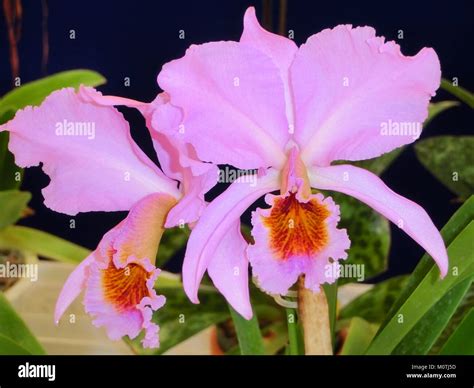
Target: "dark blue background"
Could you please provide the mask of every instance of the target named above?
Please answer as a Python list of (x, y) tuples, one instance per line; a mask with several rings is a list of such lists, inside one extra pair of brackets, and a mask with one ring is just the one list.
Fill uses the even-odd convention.
[[(256, 5), (258, 18), (262, 17), (261, 1), (103, 1), (92, 0), (70, 1), (50, 0), (48, 25), (50, 50), (48, 74), (75, 68), (88, 68), (101, 72), (109, 81), (100, 88), (105, 93), (149, 101), (159, 92), (155, 78), (164, 62), (181, 56), (190, 44), (218, 40), (238, 40), (242, 30), (242, 17), (247, 6)], [(396, 40), (398, 30), (404, 30), (404, 39), (399, 42), (404, 53), (412, 55), (425, 46), (432, 46), (439, 54), (444, 78), (458, 77), (460, 84), (469, 89), (474, 90), (473, 62), (474, 12), (472, 1), (425, 2), (419, 1), (372, 2), (354, 1), (289, 1), (288, 8), (287, 28), (295, 31), (295, 41), (301, 45), (309, 35), (341, 23), (374, 26), (379, 34)], [(76, 217), (76, 229), (69, 229), (70, 217), (55, 213), (44, 207), (40, 190), (48, 184), (48, 178), (37, 168), (27, 170), (23, 189), (33, 192), (32, 206), (37, 213), (21, 223), (50, 232), (90, 248), (94, 248), (104, 233), (124, 217), (125, 213), (107, 213), (81, 214)], [(442, 227), (459, 205), (451, 201), (456, 197), (439, 183), (421, 166), (410, 147), (381, 177), (393, 190), (421, 204), (431, 216), (438, 227)], [(21, 78), (23, 83), (42, 77), (41, 64), (41, 1), (27, 0), (22, 2), (24, 9), (22, 35), (19, 45)], [(390, 264), (390, 275), (411, 271), (422, 254), (422, 249), (401, 231), (392, 226), (392, 246)], [(423, 132), (423, 137), (444, 134), (472, 134), (472, 112), (464, 105), (443, 114)], [(9, 91), (11, 81), (5, 25), (2, 14), (0, 30), (0, 93)], [(126, 117), (130, 120), (134, 135), (139, 144), (152, 156), (152, 147), (142, 119), (136, 112), (126, 110)], [(131, 77), (131, 87), (124, 87), (124, 77)], [(76, 31), (76, 40), (68, 39), (71, 28)], [(185, 30), (185, 40), (179, 39), (178, 30)], [(448, 98), (446, 94), (440, 92), (436, 99)], [(180, 264), (176, 261), (172, 268), (178, 269)], [(279, 4), (274, 1), (274, 9)]]

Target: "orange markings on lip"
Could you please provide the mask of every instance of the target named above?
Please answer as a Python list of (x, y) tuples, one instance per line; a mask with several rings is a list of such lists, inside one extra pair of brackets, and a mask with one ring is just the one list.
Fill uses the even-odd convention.
[(141, 265), (133, 263), (129, 264), (124, 268), (118, 268), (111, 262), (108, 268), (102, 270), (102, 283), (105, 299), (112, 304), (113, 304), (117, 311), (122, 312), (133, 308), (140, 303), (142, 299), (150, 294), (146, 283), (150, 275)]
[(328, 241), (328, 233), (325, 221), (330, 213), (326, 206), (320, 203), (315, 199), (311, 199), (306, 203), (299, 202), (295, 193), (290, 193), (286, 198), (281, 197), (275, 198), (269, 217), (263, 217), (263, 224), (269, 229), (270, 247), (279, 259), (284, 260), (296, 255), (305, 255), (310, 256), (319, 253), (326, 245)]

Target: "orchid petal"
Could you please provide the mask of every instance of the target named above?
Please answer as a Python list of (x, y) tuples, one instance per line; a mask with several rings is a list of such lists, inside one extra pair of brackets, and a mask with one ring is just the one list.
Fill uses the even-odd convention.
[(193, 303), (198, 303), (198, 290), (200, 282), (210, 262), (213, 258), (222, 240), (235, 224), (246, 209), (259, 198), (269, 192), (276, 190), (279, 186), (278, 175), (277, 171), (269, 170), (265, 176), (258, 178), (255, 185), (248, 184), (242, 177), (237, 180), (227, 189), (210, 203), (202, 215), (192, 232), (188, 241), (183, 267), (183, 281), (185, 292)]
[(240, 42), (253, 47), (257, 49), (272, 59), (281, 71), (287, 71), (291, 64), (298, 49), (297, 45), (292, 40), (280, 35), (272, 33), (262, 28), (257, 19), (254, 7), (249, 7), (246, 11), (244, 17), (244, 29), (241, 37)]
[(244, 16), (244, 29), (240, 41), (243, 44), (248, 45), (257, 49), (272, 59), (276, 66), (278, 67), (284, 88), (285, 104), (285, 109), (288, 125), (288, 132), (293, 134), (294, 126), (294, 110), (293, 101), (290, 83), (289, 69), (292, 62), (298, 49), (297, 45), (291, 40), (285, 37), (269, 32), (262, 28), (257, 20), (254, 7), (249, 7)]
[(206, 205), (203, 195), (217, 183), (218, 169), (214, 164), (200, 162), (197, 157), (195, 152), (191, 145), (184, 143), (182, 137), (176, 134), (174, 130), (182, 120), (181, 110), (169, 104), (169, 96), (165, 93), (159, 94), (151, 103), (147, 103), (125, 98), (113, 96), (104, 96), (99, 93), (92, 93), (86, 88), (81, 88), (80, 93), (83, 98), (102, 106), (123, 105), (138, 109), (144, 117), (151, 136), (155, 150), (157, 154), (160, 165), (167, 177), (180, 181), (182, 196), (179, 202), (169, 212), (166, 227), (171, 227), (182, 224), (196, 222)]
[(411, 58), (401, 54), (399, 46), (393, 42), (384, 42), (384, 37), (376, 37), (374, 29), (367, 27), (353, 28), (349, 25), (341, 25), (329, 30), (325, 30), (311, 37), (300, 48), (290, 69), (296, 113), (295, 139), (302, 148), (302, 157), (306, 164), (325, 166), (334, 160), (357, 160), (375, 157), (416, 140), (421, 132), (421, 126), (428, 113), (428, 103), (440, 84), (440, 64), (434, 49), (425, 48)]
[(288, 124), (285, 114), (284, 87), (278, 69), (270, 58), (255, 48), (236, 42), (213, 42), (197, 46), (191, 46), (184, 57), (165, 64), (158, 77), (158, 83), (170, 96), (171, 104), (182, 109), (185, 113), (182, 123), (174, 130), (183, 137), (184, 141), (193, 145), (200, 159), (217, 164), (230, 164), (240, 168), (248, 169), (281, 165), (284, 161), (283, 148), (289, 137)]
[[(0, 127), (0, 131), (6, 130), (10, 131), (9, 148), (15, 156), (15, 162), (22, 167), (31, 167), (43, 162), (43, 169), (51, 179), (49, 186), (44, 189), (45, 205), (56, 211), (72, 215), (88, 211), (108, 211), (129, 210), (132, 205), (144, 196), (156, 192), (164, 192), (179, 197), (176, 183), (167, 178), (137, 146), (130, 135), (128, 124), (120, 113), (113, 107), (101, 107), (84, 101), (70, 88), (54, 92), (38, 107), (28, 107), (17, 112), (14, 119)], [(96, 93), (92, 88), (89, 93)]]
[(368, 171), (360, 168), (348, 165), (339, 165), (327, 167), (315, 167), (310, 172), (310, 180), (313, 187), (320, 189), (337, 191), (354, 197), (365, 203), (400, 227), (432, 256), (440, 269), (442, 278), (446, 275), (448, 267), (448, 257), (444, 242), (439, 232), (426, 212), (421, 206), (397, 194), (387, 187), (380, 178)]
[(92, 253), (77, 266), (67, 279), (61, 291), (56, 304), (54, 318), (55, 323), (58, 324), (61, 317), (74, 300), (77, 298), (84, 288), (87, 277), (89, 265), (95, 260), (94, 253)]
[(234, 309), (246, 319), (251, 319), (253, 314), (250, 302), (248, 278), (248, 261), (246, 251), (248, 244), (242, 236), (241, 232), (240, 219), (229, 228), (228, 232), (222, 239), (218, 245), (213, 256), (208, 265), (208, 273), (217, 289), (221, 292)]
[(204, 163), (199, 160), (193, 147), (189, 144), (185, 144), (181, 135), (174, 130), (182, 120), (182, 111), (169, 103), (166, 93), (161, 93), (163, 103), (155, 106), (149, 126), (154, 146), (163, 169), (167, 175), (182, 182), (180, 188), (183, 196), (179, 202), (170, 212), (165, 227), (172, 227), (178, 225), (197, 221), (206, 205), (204, 195), (217, 183), (218, 173), (218, 166), (208, 163)]

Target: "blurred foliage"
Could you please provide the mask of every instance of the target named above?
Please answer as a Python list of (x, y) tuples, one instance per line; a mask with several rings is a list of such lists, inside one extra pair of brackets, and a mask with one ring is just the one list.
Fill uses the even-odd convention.
[(419, 142), (415, 145), (416, 155), (420, 161), (432, 174), (452, 191), (457, 194), (462, 201), (474, 194), (474, 136), (439, 136), (426, 139)]

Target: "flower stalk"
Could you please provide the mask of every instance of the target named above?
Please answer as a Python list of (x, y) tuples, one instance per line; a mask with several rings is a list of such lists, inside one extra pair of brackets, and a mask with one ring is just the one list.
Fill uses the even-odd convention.
[(304, 287), (304, 276), (300, 276), (298, 280), (298, 309), (299, 317), (303, 330), (304, 346), (306, 355), (332, 355), (332, 346), (328, 305), (326, 295), (322, 289), (318, 294)]

